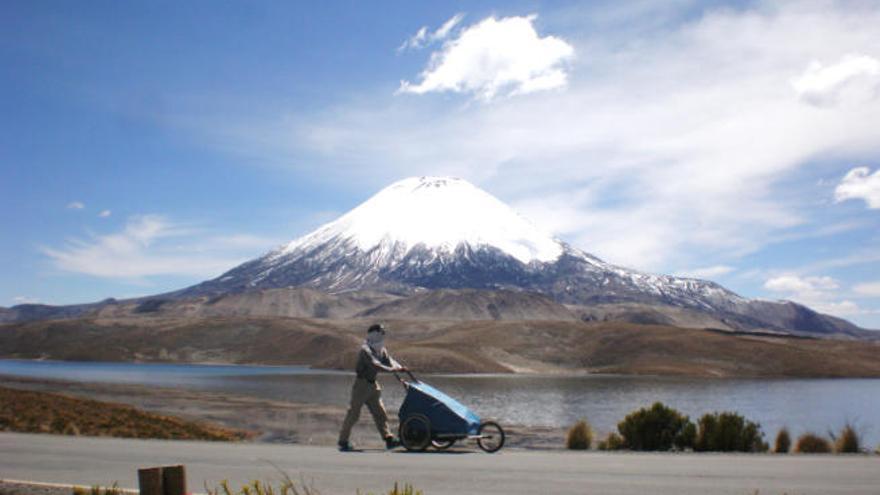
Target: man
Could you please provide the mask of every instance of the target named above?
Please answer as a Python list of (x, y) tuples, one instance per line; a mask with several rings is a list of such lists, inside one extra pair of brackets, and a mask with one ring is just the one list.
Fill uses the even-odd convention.
[(352, 451), (353, 447), (349, 440), (351, 429), (358, 420), (362, 406), (366, 404), (373, 418), (379, 432), (385, 441), (387, 449), (392, 449), (399, 444), (389, 430), (387, 414), (381, 399), (381, 388), (376, 379), (379, 371), (393, 372), (407, 370), (391, 357), (384, 345), (385, 329), (382, 324), (375, 324), (369, 327), (366, 338), (359, 352), (357, 361), (356, 370), (357, 377), (352, 388), (350, 404), (339, 435), (338, 445), (340, 451)]

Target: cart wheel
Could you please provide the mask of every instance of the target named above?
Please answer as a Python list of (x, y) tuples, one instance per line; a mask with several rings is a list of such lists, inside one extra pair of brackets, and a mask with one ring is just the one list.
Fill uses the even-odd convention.
[(481, 424), (478, 431), (480, 438), (476, 441), (481, 449), (488, 453), (495, 453), (503, 447), (505, 440), (505, 434), (500, 425), (492, 421), (488, 421)]
[(444, 450), (449, 448), (456, 443), (456, 439), (446, 439), (432, 440), (431, 444), (435, 449), (440, 450)]
[(431, 443), (430, 422), (426, 416), (417, 414), (407, 417), (400, 426), (399, 431), (399, 438), (402, 445), (409, 451), (424, 451)]

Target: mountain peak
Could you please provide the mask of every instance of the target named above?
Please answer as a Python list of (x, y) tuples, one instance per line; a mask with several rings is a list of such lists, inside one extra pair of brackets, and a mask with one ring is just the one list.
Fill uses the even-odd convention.
[(314, 232), (285, 246), (278, 254), (284, 254), (332, 242), (346, 242), (363, 252), (392, 250), (404, 254), (417, 246), (443, 253), (451, 253), (463, 245), (475, 249), (486, 247), (496, 248), (526, 264), (532, 261), (548, 262), (557, 259), (564, 250), (562, 243), (537, 228), (500, 200), (461, 178), (423, 176), (404, 179), (393, 183), (335, 221), (325, 225)]

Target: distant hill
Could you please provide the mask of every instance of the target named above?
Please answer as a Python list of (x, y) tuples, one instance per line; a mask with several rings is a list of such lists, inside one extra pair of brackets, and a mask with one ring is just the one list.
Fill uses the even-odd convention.
[[(564, 373), (588, 372), (733, 377), (880, 377), (880, 343), (847, 340), (731, 333), (722, 331), (612, 322), (493, 320), (471, 321), (414, 320), (386, 320), (389, 329), (388, 344), (398, 359), (423, 372)], [(374, 319), (341, 319), (233, 317), (167, 317), (143, 316), (74, 319), (7, 324), (0, 328), (0, 358), (106, 361), (203, 362), (307, 365), (322, 368), (351, 369), (366, 328)]]

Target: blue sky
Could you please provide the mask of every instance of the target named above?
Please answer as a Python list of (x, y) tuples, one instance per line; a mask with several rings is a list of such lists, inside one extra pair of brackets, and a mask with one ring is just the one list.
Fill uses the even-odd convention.
[(718, 3), (692, 2), (349, 2), (4, 2), (0, 5), (0, 168), (0, 306), (34, 301), (58, 304), (159, 293), (204, 280), (336, 217), (396, 179), (416, 175), (457, 175), (481, 186), (562, 239), (612, 262), (650, 271), (710, 278), (748, 297), (792, 300), (880, 329), (880, 40), (880, 4), (869, 2)]

